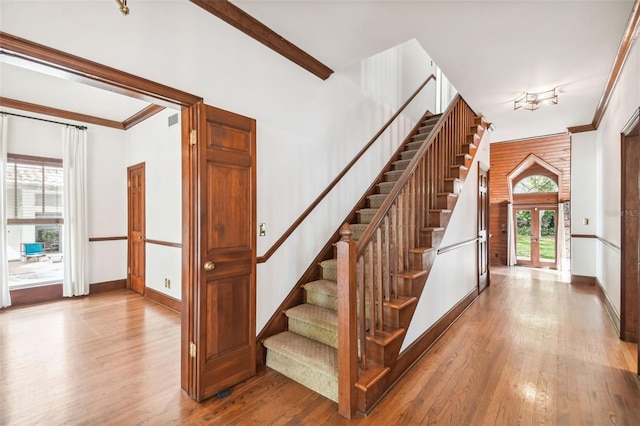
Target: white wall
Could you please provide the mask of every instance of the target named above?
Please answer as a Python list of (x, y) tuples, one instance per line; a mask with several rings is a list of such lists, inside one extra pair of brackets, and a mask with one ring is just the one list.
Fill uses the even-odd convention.
[[(606, 113), (595, 135), (596, 144), (597, 172), (600, 177), (596, 190), (597, 216), (596, 235), (620, 247), (620, 220), (621, 160), (620, 156), (621, 144), (621, 131), (640, 105), (640, 43), (636, 41), (625, 64), (608, 106)], [(596, 250), (596, 276), (616, 310), (620, 313), (620, 252), (599, 241)]]
[[(146, 239), (169, 243), (181, 243), (182, 212), (181, 171), (181, 123), (168, 127), (168, 118), (177, 114), (180, 121), (180, 112), (170, 109), (166, 109), (130, 129), (126, 133), (126, 167), (145, 162), (145, 208), (146, 214), (145, 233)], [(181, 248), (146, 242), (145, 278), (146, 286), (179, 300), (181, 299)], [(165, 280), (170, 280), (170, 288), (165, 287)], [(119, 172), (126, 177), (126, 169)]]
[[(598, 222), (597, 198), (594, 193), (602, 177), (598, 172), (596, 156), (596, 143), (595, 132), (573, 134), (571, 138), (571, 234), (595, 235)], [(571, 238), (571, 274), (575, 275), (596, 277), (596, 260), (595, 256), (596, 240), (592, 238)], [(588, 224), (584, 225), (584, 219), (588, 219)]]
[[(429, 328), (475, 288), (477, 288), (478, 280), (477, 242), (437, 255), (401, 349), (403, 351)], [(489, 166), (490, 133), (485, 132), (477, 153), (471, 166), (442, 241), (441, 247), (446, 247), (467, 241), (478, 236), (477, 220), (478, 182), (478, 163), (482, 162), (485, 166)]]
[[(87, 157), (88, 183), (89, 237), (109, 237), (126, 235), (126, 176), (118, 172), (125, 168), (125, 139), (123, 131), (88, 124), (88, 153)], [(62, 158), (62, 125), (10, 116), (8, 149), (9, 153), (52, 158)], [(89, 242), (89, 280), (92, 284), (126, 278), (126, 241)], [(25, 114), (25, 112), (4, 108), (5, 111)], [(48, 118), (36, 114), (28, 113), (27, 115)]]
[[(135, 13), (122, 18), (110, 2), (76, 2), (54, 1), (22, 2), (3, 1), (0, 25), (5, 32), (56, 48), (203, 97), (208, 104), (254, 118), (257, 122), (257, 220), (267, 225), (267, 236), (258, 239), (257, 252), (261, 256), (324, 189), (397, 108), (433, 70), (430, 59), (416, 41), (336, 71), (327, 81), (323, 81), (189, 2), (137, 2)], [(364, 159), (267, 263), (259, 265), (257, 277), (258, 295), (257, 330), (261, 329), (318, 252), (368, 186), (417, 118), (426, 109), (424, 104), (419, 108), (411, 108), (405, 117), (384, 136), (381, 144)]]

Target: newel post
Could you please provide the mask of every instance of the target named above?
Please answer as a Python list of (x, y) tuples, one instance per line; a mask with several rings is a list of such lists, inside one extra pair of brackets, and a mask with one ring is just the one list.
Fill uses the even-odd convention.
[(356, 242), (351, 239), (352, 231), (349, 224), (345, 223), (340, 230), (341, 239), (337, 244), (338, 328), (338, 406), (339, 414), (349, 419), (355, 414), (356, 404), (356, 391), (355, 384), (357, 380), (358, 370), (357, 338), (356, 289)]

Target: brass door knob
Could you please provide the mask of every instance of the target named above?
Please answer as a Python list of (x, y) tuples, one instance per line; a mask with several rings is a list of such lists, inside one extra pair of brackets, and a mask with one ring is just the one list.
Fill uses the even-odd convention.
[(215, 265), (213, 262), (209, 261), (208, 261), (204, 263), (203, 267), (205, 271), (210, 271), (214, 269), (215, 269)]

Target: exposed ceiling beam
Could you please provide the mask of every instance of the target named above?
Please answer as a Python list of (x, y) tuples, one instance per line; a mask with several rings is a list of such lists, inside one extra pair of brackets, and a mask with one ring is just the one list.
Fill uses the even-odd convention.
[(585, 124), (587, 125), (582, 125), (570, 127), (567, 128), (568, 132), (573, 133), (578, 133), (591, 131), (598, 130), (592, 125), (594, 124)]
[(326, 80), (333, 72), (333, 70), (279, 35), (262, 23), (245, 12), (241, 9), (226, 0), (189, 0), (192, 2), (246, 34), (320, 78)]
[(627, 25), (620, 44), (606, 85), (598, 104), (591, 124), (576, 126), (568, 128), (568, 132), (577, 133), (597, 130), (608, 106), (612, 94), (635, 39), (637, 37), (640, 24), (640, 0), (635, 0)]
[(122, 123), (124, 130), (128, 130), (130, 128), (152, 116), (165, 109), (165, 107), (158, 105), (152, 104), (147, 107), (123, 121)]
[(32, 103), (27, 102), (4, 97), (0, 97), (0, 106), (17, 109), (24, 111), (62, 118), (69, 120), (92, 124), (122, 130), (127, 130), (161, 111), (165, 109), (165, 107), (153, 104), (146, 107), (125, 120), (121, 122), (94, 116)]
[(63, 118), (69, 120), (98, 125), (117, 129), (124, 130), (123, 123), (118, 121), (106, 119), (89, 115), (74, 112), (31, 103), (8, 98), (0, 97), (0, 106), (17, 109), (30, 112)]

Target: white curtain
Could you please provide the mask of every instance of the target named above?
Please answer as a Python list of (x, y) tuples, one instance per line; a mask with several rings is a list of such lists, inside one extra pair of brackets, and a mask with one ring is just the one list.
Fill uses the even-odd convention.
[(6, 207), (7, 205), (7, 196), (6, 177), (7, 173), (8, 121), (8, 115), (2, 114), (0, 118), (0, 188), (2, 189), (0, 192), (0, 262), (2, 262), (0, 276), (0, 308), (11, 306), (11, 299), (9, 289), (8, 258), (8, 252), (7, 248), (8, 242), (7, 215)]
[(564, 211), (564, 203), (560, 202), (558, 205), (557, 222), (557, 250), (558, 270), (562, 271), (567, 269), (567, 260), (565, 256), (565, 234)]
[(514, 219), (513, 210), (513, 206), (510, 202), (507, 205), (507, 266), (512, 266), (516, 265), (516, 237)]
[(76, 296), (89, 294), (88, 270), (87, 266), (88, 260), (87, 198), (86, 169), (86, 154), (87, 137), (86, 130), (82, 130), (72, 126), (65, 126), (63, 130), (63, 159), (64, 181), (64, 210), (63, 243), (64, 269), (63, 292), (64, 297)]

